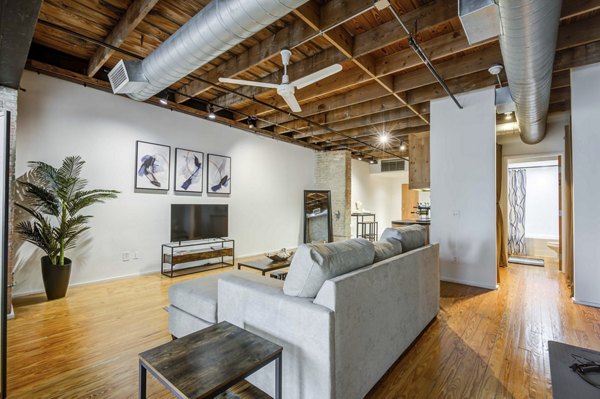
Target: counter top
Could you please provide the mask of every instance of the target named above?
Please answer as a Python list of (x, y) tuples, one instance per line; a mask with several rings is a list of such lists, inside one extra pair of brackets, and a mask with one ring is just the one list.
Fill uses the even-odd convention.
[(408, 219), (407, 219), (403, 220), (396, 220), (392, 221), (392, 225), (396, 224), (403, 225), (419, 224), (424, 225), (431, 225), (431, 220)]

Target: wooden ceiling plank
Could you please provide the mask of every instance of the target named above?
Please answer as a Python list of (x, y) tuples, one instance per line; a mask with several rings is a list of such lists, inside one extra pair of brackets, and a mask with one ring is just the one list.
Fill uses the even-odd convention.
[[(313, 34), (312, 30), (302, 21), (296, 20), (293, 25), (284, 28), (280, 30), (274, 35), (249, 48), (246, 52), (230, 59), (230, 60), (205, 74), (201, 75), (202, 80), (217, 83), (219, 77), (234, 77), (239, 74), (245, 72), (252, 67), (268, 60), (273, 57), (278, 56), (282, 48), (286, 47), (290, 47), (300, 42), (309, 37)], [(181, 89), (184, 96), (179, 95), (174, 99), (180, 103), (186, 101), (190, 96), (194, 97), (203, 93), (210, 89), (214, 85), (199, 81), (194, 81)]]
[[(159, 0), (134, 0), (123, 16), (111, 32), (104, 41), (113, 46), (119, 47), (145, 17), (152, 9)], [(87, 70), (87, 75), (91, 77), (95, 75), (98, 71), (111, 56), (115, 51), (105, 47), (99, 47), (90, 60)]]

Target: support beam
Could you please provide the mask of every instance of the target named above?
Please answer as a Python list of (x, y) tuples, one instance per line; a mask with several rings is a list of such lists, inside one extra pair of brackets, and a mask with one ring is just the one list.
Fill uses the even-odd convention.
[(19, 89), (19, 85), (26, 61), (29, 48), (31, 43), (42, 1), (38, 0), (26, 1), (0, 0), (0, 86), (8, 87), (12, 89)]
[[(121, 45), (131, 33), (152, 9), (159, 0), (134, 0), (111, 32), (104, 41), (108, 44), (117, 47)], [(87, 76), (91, 77), (95, 75), (98, 71), (113, 54), (114, 51), (102, 46), (96, 50), (91, 58), (87, 70)]]

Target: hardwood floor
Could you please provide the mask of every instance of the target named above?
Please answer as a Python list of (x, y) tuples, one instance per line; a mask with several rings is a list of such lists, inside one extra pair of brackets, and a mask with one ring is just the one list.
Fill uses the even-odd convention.
[[(600, 310), (573, 304), (568, 297), (568, 290), (554, 263), (544, 268), (516, 265), (502, 270), (502, 286), (497, 292), (442, 282), (440, 314), (427, 330), (369, 393), (368, 398), (537, 398), (550, 397), (550, 374), (546, 341), (550, 339), (600, 350)], [(17, 318), (9, 321), (8, 398), (132, 398), (137, 396), (137, 353), (170, 340), (167, 328), (167, 313), (162, 309), (167, 303), (167, 289), (172, 283), (200, 276), (194, 275), (170, 280), (157, 274), (71, 288), (65, 300), (48, 302), (40, 295), (15, 300)], [(172, 397), (150, 376), (148, 390), (150, 398), (168, 398)]]

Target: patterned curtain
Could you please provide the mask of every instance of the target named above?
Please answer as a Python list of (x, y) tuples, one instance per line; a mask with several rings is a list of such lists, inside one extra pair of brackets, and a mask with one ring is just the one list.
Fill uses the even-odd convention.
[(509, 234), (508, 247), (510, 255), (526, 255), (525, 228), (525, 211), (526, 189), (526, 169), (509, 169)]

